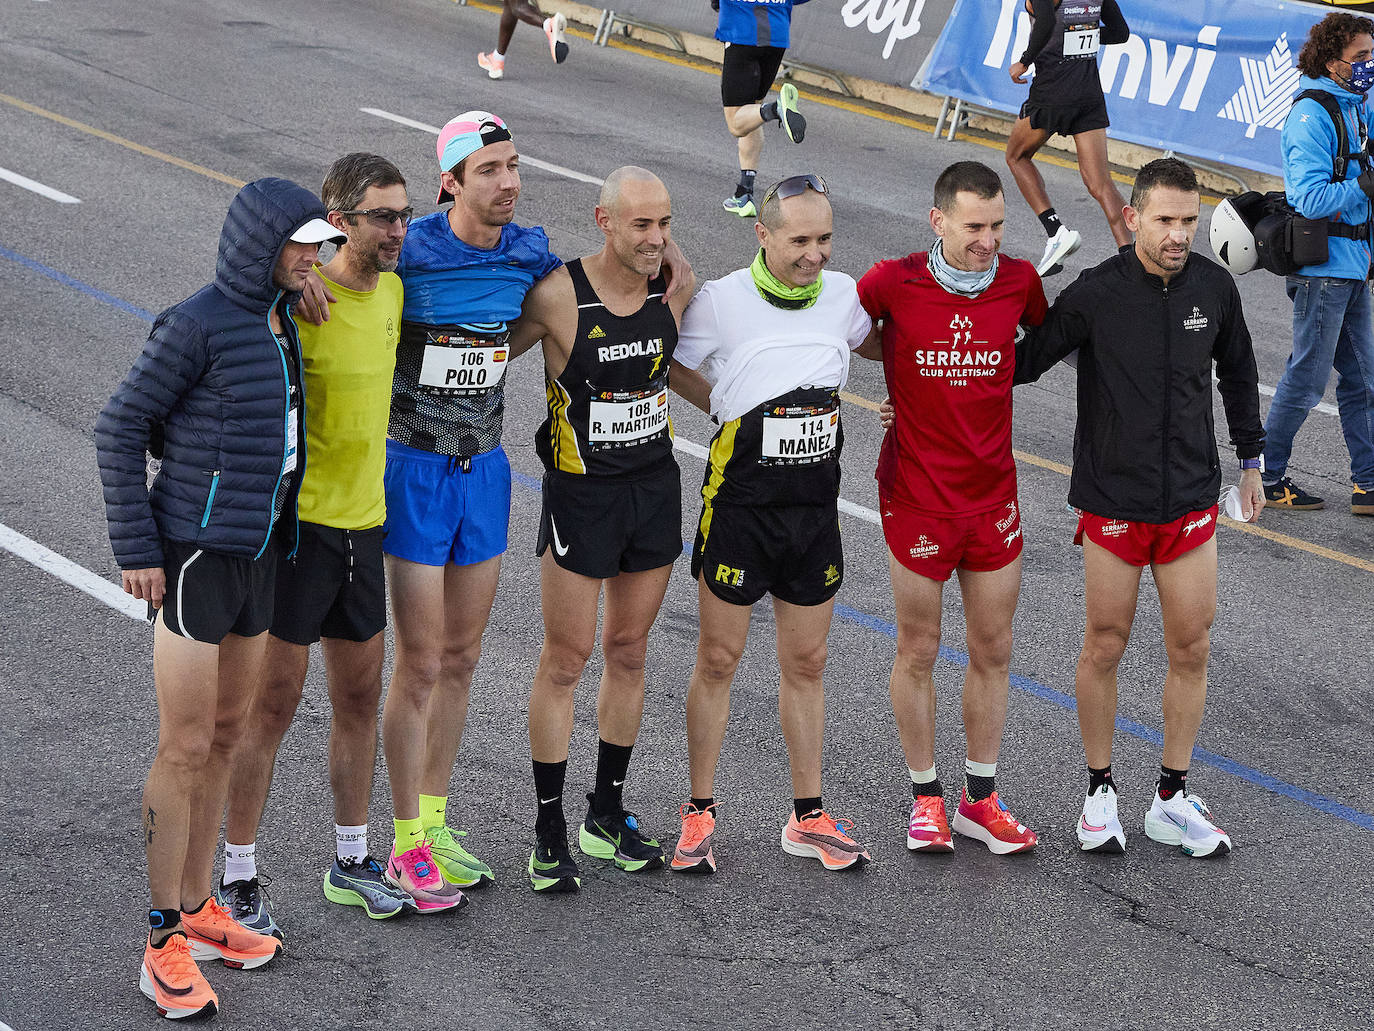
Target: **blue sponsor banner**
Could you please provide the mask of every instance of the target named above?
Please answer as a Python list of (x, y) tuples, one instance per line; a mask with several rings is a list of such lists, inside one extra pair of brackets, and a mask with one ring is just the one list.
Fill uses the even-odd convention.
[[(1267, 0), (1194, 0), (1188, 3), (1142, 3), (1125, 0), (1120, 5), (1132, 31), (1128, 43), (1102, 47), (1097, 60), (1111, 122), (1110, 137), (1245, 168), (1281, 175), (1279, 132), (1300, 80), (1295, 58), (1311, 27), (1331, 12), (1313, 4)], [(1022, 0), (958, 0), (915, 86), (1005, 112), (1018, 112), (1029, 87), (1014, 83), (1007, 72), (1027, 46), (1031, 25)]]

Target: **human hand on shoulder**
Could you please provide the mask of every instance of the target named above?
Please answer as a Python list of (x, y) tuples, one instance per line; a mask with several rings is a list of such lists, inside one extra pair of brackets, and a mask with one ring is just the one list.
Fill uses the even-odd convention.
[(880, 402), (878, 410), (880, 420), (880, 424), (885, 431), (893, 429), (895, 425), (895, 408), (889, 395)]
[(328, 288), (316, 268), (312, 268), (308, 274), (301, 298), (294, 307), (293, 314), (314, 325), (320, 325), (329, 320), (329, 305), (338, 301)]
[(691, 289), (695, 282), (693, 271), (683, 252), (676, 242), (670, 239), (664, 249), (663, 270), (667, 283), (667, 288), (662, 299), (662, 303), (668, 303), (685, 290), (690, 298)]

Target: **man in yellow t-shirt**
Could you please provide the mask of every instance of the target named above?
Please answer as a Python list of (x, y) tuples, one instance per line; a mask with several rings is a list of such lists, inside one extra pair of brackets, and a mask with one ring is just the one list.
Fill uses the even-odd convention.
[(353, 153), (333, 163), (321, 190), (329, 221), (349, 238), (318, 272), (335, 298), (325, 323), (300, 322), (307, 465), (302, 475), (299, 504), (300, 536), (295, 560), (281, 560), (262, 682), (235, 757), (229, 792), (225, 874), (215, 892), (242, 925), (281, 935), (260, 887), (255, 858), (255, 836), (266, 802), (277, 750), (301, 698), (311, 643), (322, 641), (332, 713), (329, 760), (336, 824), (336, 860), (324, 877), (324, 892), (331, 901), (364, 907), (372, 918), (392, 917), (414, 903), (408, 894), (384, 882), (384, 867), (368, 854), (366, 827), (374, 766), (386, 616), (382, 546), (386, 434), (403, 296), (395, 270), (412, 212), (403, 176), (392, 162), (375, 154)]

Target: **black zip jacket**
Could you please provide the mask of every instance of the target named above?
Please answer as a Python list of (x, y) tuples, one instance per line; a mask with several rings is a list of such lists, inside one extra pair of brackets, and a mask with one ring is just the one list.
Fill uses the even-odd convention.
[(1132, 246), (1079, 276), (1055, 301), (1042, 325), (1031, 329), (1017, 347), (1016, 383), (1032, 382), (1077, 348), (1077, 415), (1069, 503), (1100, 517), (1161, 524), (1216, 504), (1222, 480), (1213, 421), (1212, 367), (1215, 363), (1232, 443), (1241, 459), (1259, 456), (1265, 439), (1259, 413), (1256, 363), (1238, 292), (1228, 271), (1195, 253), (1168, 284), (1144, 269)]

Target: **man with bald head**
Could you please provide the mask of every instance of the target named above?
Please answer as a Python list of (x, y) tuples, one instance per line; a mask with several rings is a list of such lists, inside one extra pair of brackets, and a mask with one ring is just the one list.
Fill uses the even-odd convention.
[(745, 647), (753, 604), (771, 592), (776, 621), (780, 716), (792, 773), (793, 809), (781, 831), (781, 847), (789, 854), (819, 859), (828, 870), (851, 869), (870, 857), (852, 837), (853, 823), (827, 814), (822, 803), (821, 778), (826, 640), (844, 569), (837, 510), (842, 435), (838, 393), (847, 380), (851, 352), (862, 346), (873, 328), (851, 277), (824, 269), (831, 256), (833, 219), (824, 179), (801, 174), (782, 181), (766, 192), (755, 228), (760, 248), (752, 265), (706, 285), (687, 309), (676, 358), (683, 367), (699, 371), (710, 384), (709, 409), (720, 428), (712, 441), (702, 491), (703, 503), (691, 568), (699, 583), (700, 629), (698, 652), (687, 699), (691, 800), (681, 808), (683, 829), (671, 866), (685, 872), (708, 873), (714, 871), (715, 773), (728, 718), (730, 686)]
[[(606, 179), (594, 215), (605, 241), (601, 251), (558, 268), (529, 291), (511, 346), (516, 355), (542, 337), (549, 416), (536, 433), (536, 449), (546, 468), (539, 539), (544, 642), (529, 702), (529, 730), (537, 801), (536, 842), (527, 869), (536, 892), (576, 891), (581, 882), (569, 850), (562, 802), (576, 689), (596, 640), (598, 600), (604, 585), (603, 668), (598, 699), (599, 750), (594, 791), (578, 835), (580, 851), (634, 872), (662, 867), (664, 852), (623, 805), (623, 785), (642, 716), (647, 636), (662, 602), (673, 562), (681, 551), (681, 495), (667, 402), (669, 371), (691, 283), (664, 306), (665, 279), (661, 270), (670, 240), (671, 204), (665, 184), (645, 169), (628, 165)], [(704, 405), (705, 385), (684, 370), (697, 400)]]

